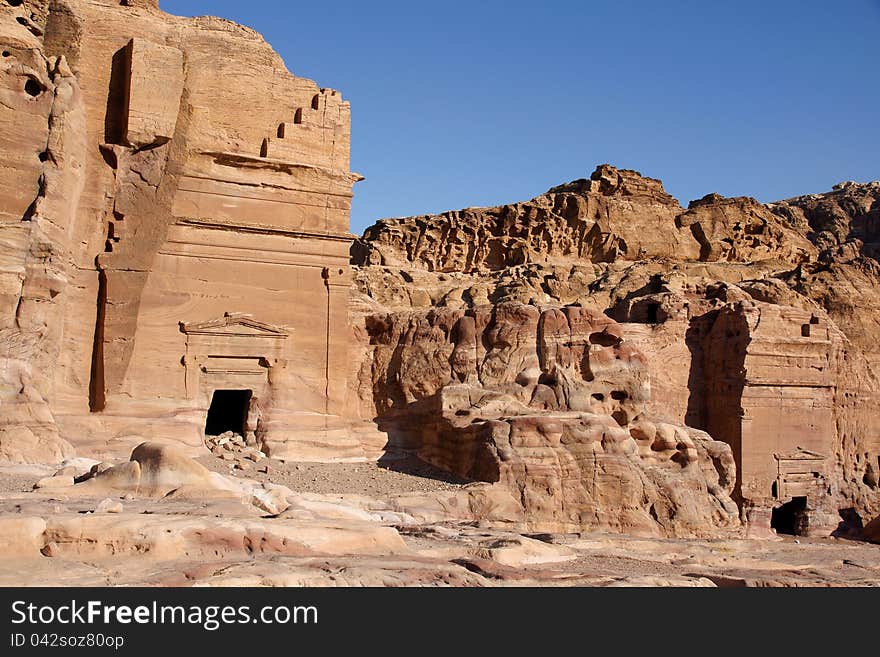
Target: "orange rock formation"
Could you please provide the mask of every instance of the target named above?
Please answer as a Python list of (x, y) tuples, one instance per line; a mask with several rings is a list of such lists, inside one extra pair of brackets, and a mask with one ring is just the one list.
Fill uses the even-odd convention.
[(123, 453), (143, 434), (202, 446), (207, 414), (217, 391), (237, 391), (218, 400), (227, 406), (219, 421), (261, 443), (267, 453), (291, 457), (322, 456), (331, 441), (333, 456), (363, 457), (358, 441), (349, 439), (342, 418), (346, 394), (349, 208), (356, 175), (349, 171), (349, 104), (336, 92), (289, 73), (276, 53), (254, 31), (217, 18), (178, 19), (159, 10), (156, 2), (70, 1), (2, 5), (2, 91), (0, 142), (8, 155), (0, 188), (3, 248), (0, 287), (3, 358), (1, 456), (13, 460), (44, 460), (69, 455), (72, 448)]
[(856, 531), (880, 512), (880, 441), (875, 420), (880, 389), (875, 372), (878, 329), (872, 310), (880, 272), (874, 259), (880, 183), (838, 185), (832, 192), (765, 205), (749, 198), (727, 199), (712, 193), (683, 209), (656, 180), (603, 164), (588, 179), (566, 184), (524, 203), (377, 222), (352, 247), (362, 320), (361, 348), (366, 360), (356, 378), (364, 417), (377, 416), (395, 442), (419, 449), (423, 457), (458, 473), (513, 486), (532, 515), (556, 522), (675, 533), (728, 526), (732, 498), (749, 530), (759, 535), (772, 527), (802, 534)]
[[(730, 531), (856, 532), (880, 513), (880, 433), (877, 429), (880, 349), (880, 183), (837, 185), (832, 191), (773, 203), (710, 194), (684, 208), (654, 179), (608, 165), (526, 202), (378, 222), (353, 242), (348, 218), (355, 175), (349, 167), (349, 106), (338, 93), (289, 73), (276, 53), (253, 31), (220, 19), (169, 17), (151, 0), (28, 0), (0, 5), (0, 146), (5, 156), (0, 195), (0, 461), (55, 463), (73, 454), (124, 459), (144, 439), (171, 441), (203, 454), (205, 435), (231, 431), (268, 455), (293, 460), (372, 460), (391, 450), (410, 450), (437, 467), (484, 483), (457, 496), (429, 501), (448, 517), (491, 518), (524, 531), (573, 532), (592, 527), (655, 535), (708, 536)], [(139, 485), (133, 465), (120, 465), (102, 480), (125, 476)]]

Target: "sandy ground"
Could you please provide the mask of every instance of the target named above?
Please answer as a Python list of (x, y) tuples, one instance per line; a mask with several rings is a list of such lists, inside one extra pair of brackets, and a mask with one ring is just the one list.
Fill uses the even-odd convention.
[[(685, 585), (689, 582), (710, 582), (717, 587), (880, 587), (880, 546), (848, 539), (783, 536), (767, 539), (686, 539), (646, 538), (597, 532), (586, 532), (581, 534), (541, 535), (541, 542), (551, 549), (569, 550), (571, 558), (541, 563), (527, 563), (510, 570), (489, 560), (457, 559), (468, 569), (494, 581), (521, 580), (540, 585)], [(478, 543), (482, 546), (502, 546), (508, 539), (494, 536), (490, 529), (478, 540), (474, 530), (459, 530), (458, 534), (444, 535), (417, 528), (402, 533), (409, 546), (425, 554), (452, 552), (464, 545)], [(504, 554), (494, 557), (505, 560)]]
[[(212, 455), (195, 459), (209, 469), (220, 473), (283, 485), (296, 492), (326, 494), (359, 494), (378, 497), (413, 492), (431, 492), (457, 489), (468, 482), (429, 465), (410, 455), (401, 454), (384, 458), (381, 462), (341, 463), (294, 463), (265, 458), (255, 462), (245, 459), (226, 461)], [(270, 472), (264, 474), (260, 469), (267, 466)]]
[(3, 465), (0, 469), (0, 494), (26, 492), (32, 490), (35, 482), (44, 477), (50, 476), (55, 473), (56, 468), (47, 466), (33, 465)]

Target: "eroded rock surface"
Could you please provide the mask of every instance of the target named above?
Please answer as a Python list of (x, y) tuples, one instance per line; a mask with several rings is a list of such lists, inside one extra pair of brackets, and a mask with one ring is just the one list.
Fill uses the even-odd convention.
[(353, 301), (361, 367), (352, 377), (361, 417), (377, 417), (393, 444), (414, 448), (431, 462), (484, 481), (501, 481), (519, 493), (529, 516), (589, 527), (672, 532), (728, 527), (734, 501), (749, 532), (760, 536), (775, 528), (802, 534), (857, 533), (880, 509), (880, 444), (875, 421), (880, 387), (876, 374), (878, 328), (873, 306), (879, 271), (873, 249), (880, 183), (843, 183), (829, 192), (768, 204), (710, 194), (684, 208), (664, 192), (659, 181), (603, 164), (587, 179), (563, 185), (525, 203), (377, 222), (351, 249), (359, 295)]
[(163, 13), (153, 1), (25, 0), (0, 4), (0, 149), (4, 155), (0, 198), (0, 461), (61, 462), (76, 450), (103, 458), (125, 456), (143, 435), (177, 441), (201, 451), (215, 390), (240, 390), (238, 418), (219, 428), (242, 434), (276, 456), (366, 459), (344, 418), (346, 387), (349, 211), (355, 174), (349, 170), (349, 105), (337, 92), (290, 73), (270, 46), (255, 31), (215, 17), (181, 18)]
[[(178, 449), (148, 444), (131, 455), (154, 470), (153, 479), (179, 482), (180, 488), (135, 493), (89, 485), (123, 464), (119, 463), (85, 482), (27, 493), (0, 493), (0, 583), (5, 585), (128, 586), (820, 586), (876, 586), (880, 579), (880, 557), (870, 545), (835, 539), (776, 540), (635, 538), (598, 532), (521, 534), (509, 521), (515, 502), (504, 501), (501, 487), (477, 483), (441, 495), (403, 494), (384, 499), (354, 494), (336, 495), (303, 494), (275, 487), (287, 507), (282, 511), (265, 510), (243, 493), (259, 487), (245, 478), (226, 483), (223, 496)], [(74, 461), (66, 467), (80, 470), (88, 464)], [(5, 482), (8, 472), (0, 467), (0, 482)]]
[[(841, 183), (829, 192), (769, 203), (710, 194), (683, 207), (656, 179), (608, 165), (523, 203), (380, 221), (352, 243), (349, 107), (339, 93), (293, 75), (258, 33), (221, 19), (169, 17), (154, 0), (25, 0), (0, 4), (0, 149), (0, 463), (0, 583), (66, 584), (227, 585), (877, 585), (876, 549), (827, 536), (877, 540), (880, 511), (880, 383), (875, 370), (880, 359), (880, 183)], [(393, 488), (375, 473), (332, 484), (339, 462), (391, 468), (419, 458), (422, 465), (396, 474)], [(320, 462), (321, 492), (311, 490), (295, 462)], [(772, 530), (810, 538), (779, 540)]]
[(432, 311), (368, 316), (366, 326), (372, 347), (360, 373), (361, 389), (368, 391), (366, 414), (379, 415), (381, 425), (402, 448), (415, 449), (421, 458), (456, 474), (479, 481), (498, 482), (512, 490), (531, 531), (578, 531), (584, 527), (599, 527), (632, 532), (692, 535), (738, 526), (738, 511), (730, 496), (736, 478), (731, 448), (701, 432), (658, 418), (647, 410), (650, 390), (646, 357), (623, 338), (623, 328), (611, 319), (578, 306), (542, 309), (509, 301), (495, 306), (477, 306), (473, 311), (438, 309)]

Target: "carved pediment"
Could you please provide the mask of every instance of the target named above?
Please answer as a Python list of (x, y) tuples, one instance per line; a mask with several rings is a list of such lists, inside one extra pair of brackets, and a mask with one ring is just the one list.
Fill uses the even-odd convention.
[(827, 457), (825, 455), (798, 447), (794, 450), (787, 452), (773, 454), (777, 461), (824, 461)]
[(262, 337), (280, 339), (286, 339), (290, 334), (290, 330), (284, 327), (277, 326), (255, 320), (251, 315), (242, 313), (232, 313), (226, 312), (222, 318), (198, 322), (180, 323), (180, 330), (187, 335), (201, 335), (223, 337), (235, 336), (246, 337)]

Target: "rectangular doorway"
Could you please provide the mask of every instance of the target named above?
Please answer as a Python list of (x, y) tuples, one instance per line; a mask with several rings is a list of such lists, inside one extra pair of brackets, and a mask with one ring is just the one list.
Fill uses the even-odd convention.
[(212, 397), (206, 420), (205, 435), (220, 435), (228, 431), (244, 436), (247, 417), (253, 390), (247, 389), (239, 390), (215, 390)]

